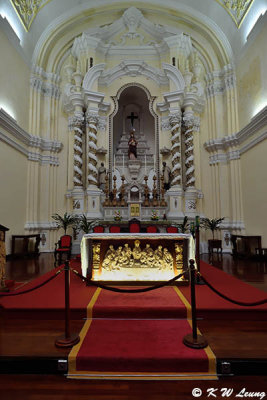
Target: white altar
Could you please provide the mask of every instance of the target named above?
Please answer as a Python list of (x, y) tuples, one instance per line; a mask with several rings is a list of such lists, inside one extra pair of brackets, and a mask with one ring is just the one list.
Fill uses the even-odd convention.
[[(93, 233), (84, 235), (81, 244), (82, 275), (90, 278), (95, 281), (114, 281), (118, 282), (133, 281), (166, 281), (172, 278), (186, 270), (189, 263), (189, 259), (195, 259), (194, 241), (191, 235), (187, 234), (180, 234), (158, 233), (154, 234), (140, 233)], [(180, 281), (185, 280), (182, 277)]]

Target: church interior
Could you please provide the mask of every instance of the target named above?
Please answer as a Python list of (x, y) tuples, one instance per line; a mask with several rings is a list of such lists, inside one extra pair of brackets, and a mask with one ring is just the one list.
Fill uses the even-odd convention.
[[(267, 275), (267, 180), (266, 176), (267, 130), (267, 48), (267, 0), (168, 0), (163, 4), (158, 0), (138, 1), (104, 0), (96, 3), (91, 0), (32, 0), (28, 1), (2, 0), (0, 4), (1, 81), (0, 102), (0, 264), (1, 268), (0, 317), (2, 321), (0, 349), (0, 391), (8, 398), (41, 398), (42, 389), (50, 399), (59, 399), (60, 387), (66, 399), (141, 398), (165, 399), (166, 393), (170, 399), (200, 397), (193, 389), (200, 388), (205, 396), (212, 395), (208, 390), (223, 387), (233, 388), (236, 394), (246, 386), (247, 393), (267, 391), (266, 310)], [(169, 348), (178, 319), (192, 326), (192, 277), (188, 271), (190, 259), (194, 259), (197, 267), (196, 284), (198, 327), (208, 340), (208, 350), (190, 350), (188, 358), (176, 371), (180, 351)], [(64, 328), (64, 272), (59, 267), (70, 259), (71, 272), (71, 329), (81, 334), (72, 350), (53, 345)], [(146, 342), (148, 355), (137, 360), (137, 328), (130, 325), (139, 318), (145, 332), (162, 334), (165, 350), (155, 349)], [(123, 341), (127, 321), (127, 337), (131, 346), (133, 376), (126, 361), (122, 362), (125, 347), (109, 340), (103, 344), (97, 337), (111, 330), (113, 318), (118, 343)], [(89, 340), (94, 340), (94, 352), (103, 352), (107, 371), (105, 377), (97, 353), (85, 364), (84, 355), (77, 359)], [(259, 302), (254, 308), (238, 304), (232, 308), (217, 300), (205, 279), (227, 297), (245, 303)], [(115, 293), (100, 289), (101, 283), (126, 288), (120, 305)], [(162, 285), (162, 289), (141, 293), (142, 287)], [(169, 325), (168, 332), (159, 326), (158, 319)], [(29, 288), (30, 294), (9, 295)], [(40, 387), (41, 376), (48, 377), (44, 387)], [(13, 377), (18, 383), (17, 392), (12, 386)], [(63, 285), (59, 288), (54, 284), (58, 279)], [(194, 370), (186, 373), (187, 364)], [(188, 332), (185, 324), (180, 333)], [(167, 282), (175, 278), (173, 287)], [(117, 359), (120, 370), (113, 365)]]

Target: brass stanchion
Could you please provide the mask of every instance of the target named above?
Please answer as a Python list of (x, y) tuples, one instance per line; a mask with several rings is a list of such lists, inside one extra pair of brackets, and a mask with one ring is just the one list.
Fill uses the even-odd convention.
[(64, 271), (65, 269), (65, 334), (61, 336), (56, 339), (55, 344), (58, 347), (64, 348), (71, 347), (78, 343), (80, 340), (80, 338), (78, 334), (71, 334), (70, 331), (70, 294), (69, 296), (70, 288), (70, 274), (69, 261), (67, 260), (66, 259)]
[[(198, 272), (200, 272), (200, 231), (199, 220), (199, 216), (196, 216), (195, 235), (195, 239), (196, 247), (195, 251), (196, 255), (196, 261)], [(199, 285), (205, 285), (204, 281), (201, 279), (200, 274), (197, 274), (196, 284)]]
[(196, 349), (200, 349), (204, 348), (208, 346), (208, 342), (207, 341), (202, 335), (197, 335), (196, 310), (195, 288), (195, 271), (194, 260), (190, 259), (189, 261), (190, 265), (191, 288), (191, 299), (192, 321), (192, 334), (189, 334), (184, 337), (183, 342), (186, 346), (192, 348)]

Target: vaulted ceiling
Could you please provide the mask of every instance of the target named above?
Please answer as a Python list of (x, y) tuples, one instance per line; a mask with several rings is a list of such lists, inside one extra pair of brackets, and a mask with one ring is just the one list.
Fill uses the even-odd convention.
[(218, 36), (220, 41), (228, 42), (233, 54), (237, 59), (246, 42), (247, 36), (257, 20), (266, 10), (266, 0), (165, 0), (164, 4), (161, 0), (147, 0), (142, 2), (137, 0), (124, 2), (117, 0), (101, 0), (96, 3), (94, 0), (2, 0), (0, 4), (1, 24), (6, 18), (19, 38), (17, 45), (25, 60), (30, 64), (33, 59), (34, 52), (44, 37), (55, 30), (61, 25), (67, 27), (75, 33), (79, 34), (79, 25), (87, 23), (89, 28), (96, 15), (103, 14), (104, 22), (108, 25), (108, 16), (111, 9), (113, 13), (117, 12), (118, 17), (123, 11), (131, 6), (139, 8), (145, 15), (149, 13), (155, 17), (166, 16), (174, 21), (186, 23), (190, 29), (198, 28), (198, 24), (206, 25), (213, 35)]

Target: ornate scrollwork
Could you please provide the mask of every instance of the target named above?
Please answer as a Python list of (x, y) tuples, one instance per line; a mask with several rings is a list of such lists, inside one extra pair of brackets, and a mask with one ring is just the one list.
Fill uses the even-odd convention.
[(11, 2), (13, 6), (18, 14), (23, 25), (26, 31), (28, 31), (33, 21), (39, 10), (47, 1), (48, 0), (11, 0)]

